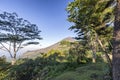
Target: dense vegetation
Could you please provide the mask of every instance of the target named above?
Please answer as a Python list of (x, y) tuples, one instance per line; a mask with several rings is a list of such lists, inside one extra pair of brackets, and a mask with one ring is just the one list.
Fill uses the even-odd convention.
[[(95, 79), (100, 80), (107, 78), (110, 79), (108, 67), (107, 63), (101, 58), (97, 59), (97, 63), (92, 63), (92, 59), (89, 57), (88, 57), (82, 61), (80, 62), (82, 63), (77, 63), (77, 61), (70, 57), (76, 57), (71, 55), (70, 56), (66, 55), (68, 56), (67, 58), (60, 54), (62, 53), (54, 50), (54, 52), (48, 56), (46, 55), (41, 56), (43, 57), (39, 57), (33, 60), (31, 59), (21, 59), (17, 60), (17, 61), (16, 65), (12, 66), (8, 63), (4, 62), (4, 59), (3, 61), (0, 68), (1, 68), (0, 75), (0, 80), (91, 80)], [(72, 60), (72, 61), (70, 60), (71, 58)]]

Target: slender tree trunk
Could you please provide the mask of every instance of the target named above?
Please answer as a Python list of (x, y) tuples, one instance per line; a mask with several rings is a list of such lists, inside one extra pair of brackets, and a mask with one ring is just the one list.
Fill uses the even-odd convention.
[(16, 58), (12, 58), (11, 65), (15, 65), (16, 62)]
[(105, 54), (105, 56), (110, 67), (111, 69), (112, 67), (112, 63), (107, 51), (106, 50), (101, 41), (101, 39), (100, 41), (97, 36), (97, 39), (97, 40)]
[(16, 52), (14, 52), (14, 56), (12, 58), (11, 65), (15, 65), (16, 61)]
[(15, 65), (16, 61), (16, 42), (13, 43), (14, 54), (12, 60), (11, 65)]
[(95, 63), (96, 63), (96, 56), (97, 58), (96, 54), (96, 50), (95, 45), (91, 45), (90, 48), (92, 52), (92, 62)]
[(93, 55), (92, 62), (95, 63), (96, 63), (96, 50), (94, 50), (96, 49), (92, 50)]
[(96, 40), (92, 43), (92, 44), (91, 48), (92, 46), (93, 57), (92, 62), (95, 63), (96, 63), (96, 56), (97, 58), (96, 53)]
[(91, 45), (92, 55), (92, 62), (95, 63), (96, 63), (96, 56), (97, 58), (96, 53), (96, 49), (92, 46)]
[(113, 61), (112, 62), (113, 66), (112, 64), (113, 69), (112, 67), (113, 76), (113, 80), (120, 80), (120, 0), (117, 0), (117, 3), (115, 11), (115, 20), (114, 24), (115, 28), (114, 26), (113, 40), (113, 51), (112, 56), (113, 54)]

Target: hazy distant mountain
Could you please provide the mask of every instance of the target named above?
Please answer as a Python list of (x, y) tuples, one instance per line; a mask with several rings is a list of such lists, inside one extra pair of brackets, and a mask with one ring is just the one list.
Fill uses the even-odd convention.
[(62, 49), (60, 43), (60, 42), (65, 41), (73, 42), (77, 40), (72, 37), (68, 37), (64, 39), (48, 47), (36, 50), (32, 51), (29, 51), (23, 54), (22, 57), (23, 58), (34, 58), (38, 57), (41, 53), (46, 53), (50, 51), (51, 50), (58, 50)]

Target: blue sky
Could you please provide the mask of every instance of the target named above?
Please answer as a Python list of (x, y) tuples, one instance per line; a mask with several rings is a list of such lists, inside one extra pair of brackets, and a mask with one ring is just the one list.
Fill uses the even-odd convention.
[(41, 33), (41, 37), (44, 39), (40, 41), (41, 45), (41, 47), (46, 47), (57, 42), (58, 41), (66, 37), (72, 36), (73, 37), (76, 35), (73, 32), (68, 30), (68, 29), (72, 24), (67, 21), (67, 15), (68, 15), (65, 9), (67, 6), (68, 2), (72, 1), (74, 0), (0, 0), (0, 10), (3, 11), (12, 12), (16, 12), (19, 16), (20, 17), (21, 17), (31, 22), (32, 23), (36, 24), (40, 27), (38, 28), (42, 31)]

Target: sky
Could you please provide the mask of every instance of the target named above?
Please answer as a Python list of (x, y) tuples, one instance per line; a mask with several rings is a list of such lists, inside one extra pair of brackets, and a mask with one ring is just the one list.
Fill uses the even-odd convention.
[[(69, 2), (73, 1), (74, 0), (0, 0), (0, 12), (5, 11), (12, 13), (12, 12), (16, 12), (18, 15), (18, 16), (23, 18), (31, 22), (32, 23), (37, 25), (42, 32), (41, 33), (41, 37), (44, 39), (40, 41), (40, 45), (36, 47), (39, 48), (43, 48), (55, 43), (63, 39), (63, 38), (70, 37), (70, 36), (73, 37), (75, 36), (74, 32), (67, 29), (72, 25), (71, 23), (67, 21), (67, 18), (68, 14), (66, 10), (65, 10)], [(36, 48), (35, 46), (33, 47), (32, 45), (33, 49)]]

